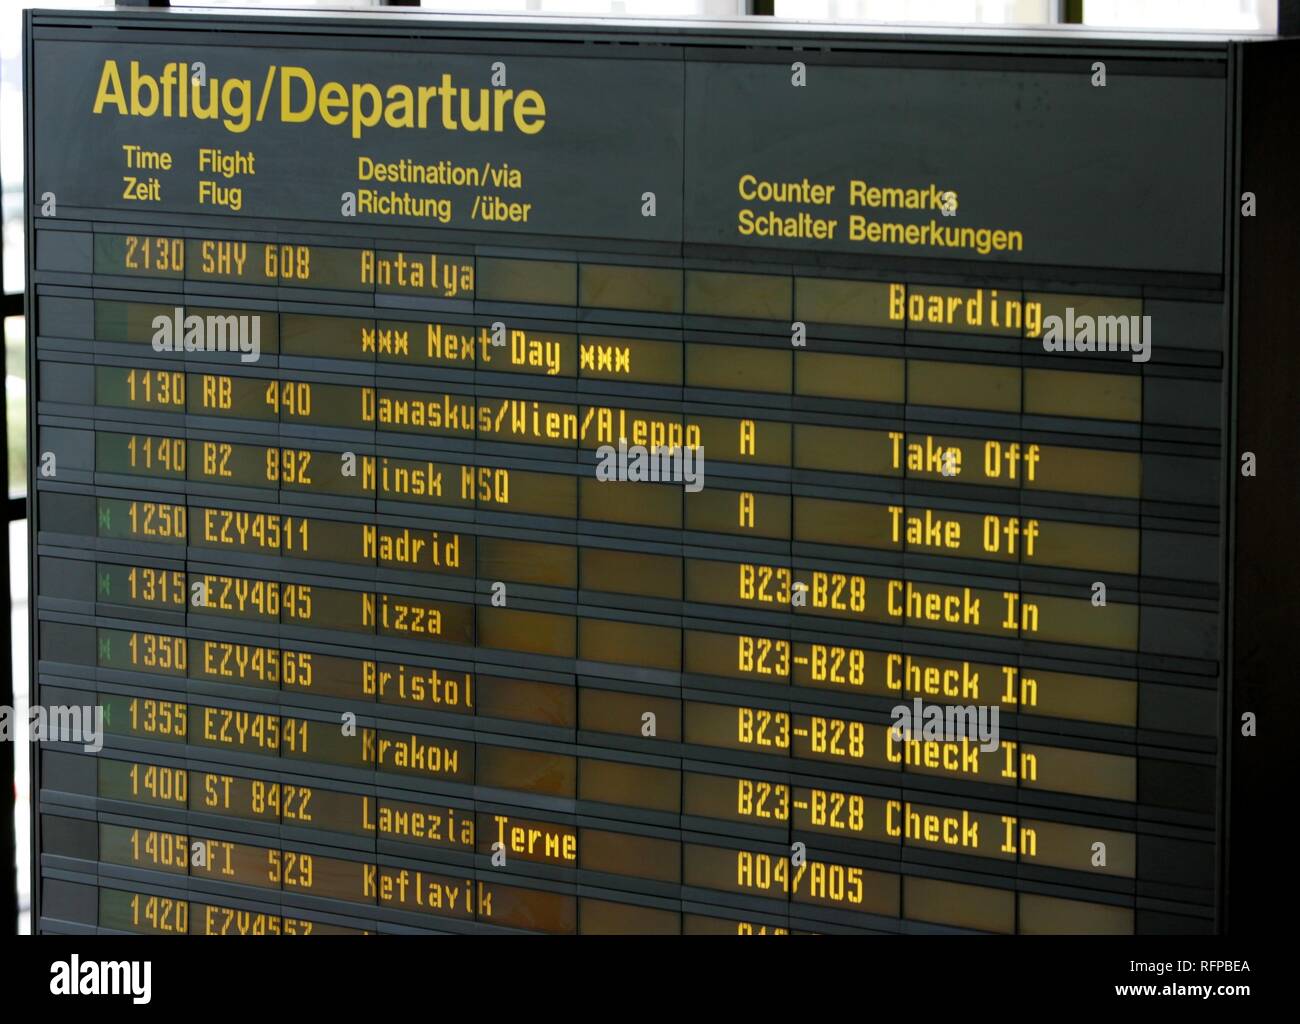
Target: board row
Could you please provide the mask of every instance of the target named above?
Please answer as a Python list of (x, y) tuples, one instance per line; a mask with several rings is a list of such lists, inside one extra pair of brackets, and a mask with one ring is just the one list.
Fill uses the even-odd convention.
[[(1153, 644), (1142, 626), (1141, 614), (1148, 606), (1096, 598), (1101, 593), (1085, 586), (1063, 593), (1039, 593), (1017, 580), (999, 582), (999, 589), (930, 581), (913, 573), (887, 577), (751, 561), (729, 561), (689, 557), (682, 560), (683, 600), (658, 604), (647, 618), (664, 626), (618, 621), (617, 604), (640, 608), (641, 602), (575, 604), (570, 595), (512, 597), (503, 581), (478, 580), (476, 588), (432, 588), (293, 573), (267, 575), (141, 562), (124, 556), (77, 559), (42, 553), (40, 597), (110, 608), (150, 610), (170, 625), (205, 618), (352, 634), (359, 646), (368, 637), (385, 636), (441, 646), (488, 647), (555, 657), (626, 663), (676, 670), (680, 663), (680, 617), (710, 617), (710, 606), (720, 607), (715, 617), (789, 628), (822, 618), (849, 624), (846, 635), (870, 636), (873, 631), (853, 629), (859, 624), (938, 631), (1007, 640), (1092, 647), (1121, 652), (1148, 651), (1193, 657), (1206, 651), (1200, 642)], [(762, 617), (724, 614), (725, 607), (766, 612)]]
[[(908, 875), (894, 875), (836, 861), (813, 860), (796, 869), (779, 853), (684, 843), (681, 861), (682, 885), (671, 887), (676, 896), (626, 894), (610, 888), (521, 879), (506, 880), (492, 871), (431, 871), (384, 858), (368, 862), (292, 848), (282, 849), (134, 826), (100, 824), (49, 814), (52, 848), (64, 865), (81, 867), (85, 874), (42, 879), (42, 930), (58, 931), (70, 924), (149, 934), (344, 934), (423, 931), (454, 933), (509, 930), (555, 934), (703, 934), (764, 935), (916, 931), (916, 923), (980, 932), (1032, 934), (1134, 934), (1138, 920), (1153, 917), (1206, 926), (1198, 918), (1139, 911), (1129, 901), (1099, 902), (1056, 887), (1029, 892)], [(192, 841), (214, 867), (189, 874), (165, 866), (172, 849), (188, 850)], [(101, 846), (111, 860), (93, 861)]]
[(616, 310), (863, 327), (1036, 339), (1053, 329), (1050, 318), (1070, 316), (1080, 327), (1090, 317), (1094, 328), (1121, 330), (1127, 347), (1134, 318), (1140, 321), (1145, 311), (1141, 298), (1023, 290), (1016, 287), (953, 287), (898, 280), (875, 281), (582, 261), (525, 259), (411, 249), (353, 248), (296, 242), (266, 242), (95, 231), (92, 260), (80, 261), (93, 236), (61, 231), (58, 249), (67, 261), (45, 260), (41, 269), (81, 271), (104, 275), (413, 296), (432, 299)]
[[(221, 551), (278, 560), (268, 565), (286, 568), (309, 561), (347, 567), (378, 568), (424, 574), (633, 593), (681, 599), (681, 557), (627, 558), (625, 568), (640, 570), (628, 578), (602, 570), (601, 560), (618, 561), (616, 554), (590, 549), (591, 538), (519, 529), (512, 541), (481, 525), (448, 518), (428, 525), (346, 510), (327, 514), (309, 507), (262, 503), (258, 507), (178, 494), (175, 501), (120, 497), (99, 487), (94, 494), (42, 489), (37, 528), (48, 533), (98, 538), (97, 550), (113, 550), (130, 541), (154, 545), (166, 556), (208, 561)], [(680, 544), (690, 547), (711, 547), (709, 534), (735, 535), (736, 540), (712, 538), (712, 546), (771, 555), (774, 541), (860, 550), (825, 552), (848, 563), (869, 561), (867, 550), (1139, 576), (1142, 532), (1137, 528), (999, 512), (978, 513), (923, 504), (911, 496), (896, 504), (720, 489), (683, 494)], [(598, 515), (608, 501), (585, 503), (592, 522), (627, 522)], [(1189, 535), (1181, 553), (1194, 558), (1199, 535)], [(638, 531), (630, 529), (626, 551), (637, 550)], [(1177, 548), (1177, 535), (1167, 532), (1160, 539)], [(961, 566), (936, 562), (935, 569)], [(640, 540), (661, 538), (641, 532)]]
[[(587, 499), (626, 491), (647, 508), (639, 523), (680, 529), (682, 496), (748, 476), (768, 483), (759, 490), (781, 491), (795, 485), (898, 489), (902, 481), (925, 482), (960, 497), (1002, 502), (1070, 494), (1109, 500), (1111, 511), (1136, 512), (1138, 500), (1169, 505), (1216, 505), (1222, 473), (1218, 460), (1162, 451), (1106, 450), (995, 438), (868, 430), (754, 420), (694, 420), (682, 446), (659, 446), (656, 431), (683, 437), (683, 426), (668, 415), (629, 420), (618, 410), (585, 407), (583, 419), (545, 409), (546, 403), (503, 400), (495, 417), (505, 441), (513, 431), (541, 431), (540, 444), (563, 444), (567, 451), (526, 452), (472, 439), (439, 438), (435, 447), (416, 438), (379, 443), (374, 433), (348, 441), (281, 433), (274, 425), (252, 425), (247, 433), (228, 432), (214, 440), (212, 427), (196, 425), (133, 431), (130, 420), (99, 420), (90, 431), (84, 419), (40, 422), (38, 478), (75, 480), (88, 472), (179, 483), (193, 482), (267, 491), (292, 491), (575, 518), (579, 489)], [(545, 432), (571, 421), (576, 436), (562, 442), (544, 440)], [(517, 468), (449, 462), (504, 461), (508, 452)], [(575, 431), (589, 428), (593, 436), (579, 449)]]

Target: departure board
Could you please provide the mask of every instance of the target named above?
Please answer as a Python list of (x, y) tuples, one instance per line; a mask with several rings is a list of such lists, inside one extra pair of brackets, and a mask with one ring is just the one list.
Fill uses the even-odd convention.
[[(1271, 789), (1241, 716), (1265, 713), (1279, 667), (1295, 663), (1296, 482), (1281, 466), (1298, 411), (1294, 349), (1281, 331), (1296, 278), (1293, 188), (1261, 147), (1268, 115), (1242, 116), (1248, 96), (1296, 95), (1293, 43), (1113, 36), (894, 34), (787, 25), (536, 22), (383, 15), (242, 15), (142, 10), (26, 15), (33, 695), (57, 729), (34, 749), (34, 923), (48, 933), (255, 934), (1210, 933), (1226, 929), (1233, 888), (1226, 850)], [(1244, 838), (1234, 872), (1258, 869)]]

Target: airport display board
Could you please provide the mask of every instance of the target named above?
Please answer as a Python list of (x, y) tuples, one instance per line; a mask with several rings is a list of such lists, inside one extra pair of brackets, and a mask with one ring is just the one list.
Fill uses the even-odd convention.
[[(1285, 551), (1240, 565), (1235, 530), (1285, 537), (1295, 492), (1269, 460), (1268, 425), (1294, 415), (1294, 358), (1277, 356), (1275, 258), (1244, 279), (1242, 102), (1252, 67), (1269, 90), (1279, 43), (872, 34), (779, 26), (482, 22), (406, 16), (256, 16), (134, 11), (27, 18), (33, 684), (40, 707), (98, 709), (99, 743), (53, 734), (35, 753), (37, 922), (40, 930), (175, 933), (481, 932), (750, 934), (940, 931), (1133, 934), (1223, 929), (1238, 686), (1255, 710), (1293, 635), (1239, 645), (1233, 633), (1285, 618)], [(1261, 156), (1254, 192), (1281, 195)]]

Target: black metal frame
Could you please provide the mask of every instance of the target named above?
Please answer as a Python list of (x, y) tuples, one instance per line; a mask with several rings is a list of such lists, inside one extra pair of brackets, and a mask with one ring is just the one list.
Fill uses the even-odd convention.
[[(18, 921), (17, 866), (16, 836), (12, 806), (9, 813), (0, 815), (0, 915), (6, 922), (0, 929), (16, 934)], [(27, 272), (24, 293), (0, 293), (0, 319), (24, 315), (31, 286), (34, 256), (28, 251), (25, 258)], [(1277, 34), (1281, 36), (1300, 35), (1300, 0), (1277, 0), (1278, 12)], [(0, 605), (0, 651), (11, 649), (12, 601), (6, 582)], [(1055, 21), (1067, 24), (1082, 24), (1084, 0), (1058, 0)], [(13, 497), (5, 493), (5, 524), (28, 518), (27, 496)], [(0, 416), (0, 480), (9, 481), (7, 401), (4, 416)], [(0, 742), (0, 785), (14, 777), (15, 759), (13, 743)], [(7, 668), (0, 676), (0, 704), (12, 709), (14, 697), (13, 673)], [(0, 539), (0, 582), (9, 580), (10, 552), (7, 529)], [(752, 16), (772, 16), (776, 0), (747, 0), (747, 13)], [(117, 0), (117, 6), (128, 7), (163, 8), (170, 6), (169, 0)], [(419, 0), (378, 0), (378, 7), (419, 8)], [(28, 184), (24, 181), (24, 222), (30, 217)], [(29, 390), (28, 429), (32, 430), (35, 408)], [(24, 97), (24, 118), (30, 117), (30, 97)], [(39, 875), (33, 862), (32, 887), (39, 885)], [(3, 242), (0, 238), (0, 280), (3, 272)], [(26, 330), (29, 346), (35, 332), (29, 323)], [(33, 833), (30, 854), (34, 856), (37, 837)], [(38, 903), (37, 893), (33, 892), (33, 914)], [(30, 170), (28, 153), (25, 157), (25, 170)], [(30, 56), (24, 47), (24, 67)], [(33, 799), (35, 795), (35, 776), (33, 772)], [(28, 579), (33, 576), (29, 562)]]

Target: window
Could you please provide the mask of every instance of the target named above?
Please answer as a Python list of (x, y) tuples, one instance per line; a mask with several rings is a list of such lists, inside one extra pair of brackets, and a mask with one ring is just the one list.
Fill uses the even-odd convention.
[(882, 22), (923, 22), (957, 24), (1005, 25), (1028, 25), (1052, 23), (1057, 20), (1056, 14), (1059, 4), (1054, 0), (775, 0), (775, 15), (780, 18)]

